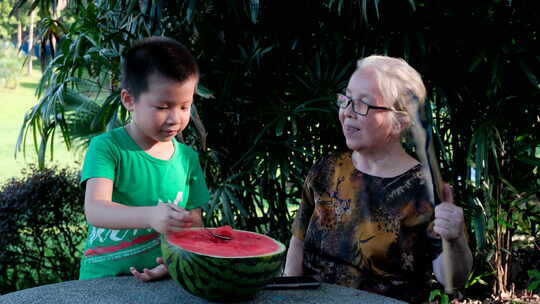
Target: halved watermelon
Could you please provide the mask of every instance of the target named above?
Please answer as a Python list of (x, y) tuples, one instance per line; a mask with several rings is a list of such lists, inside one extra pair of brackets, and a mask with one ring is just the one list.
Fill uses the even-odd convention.
[[(231, 229), (227, 226), (218, 228), (191, 228), (162, 236), (162, 251), (164, 259), (172, 278), (181, 284), (186, 290), (195, 295), (212, 301), (235, 301), (251, 299), (268, 281), (279, 274), (282, 264), (285, 251), (285, 245), (267, 236), (252, 232)], [(232, 240), (224, 240), (214, 237), (206, 229), (221, 235), (232, 236)]]

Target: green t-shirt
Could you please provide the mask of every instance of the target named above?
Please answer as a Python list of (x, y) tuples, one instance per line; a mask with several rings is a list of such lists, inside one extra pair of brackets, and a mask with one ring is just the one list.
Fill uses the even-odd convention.
[[(106, 178), (113, 181), (112, 201), (129, 206), (154, 206), (160, 201), (167, 203), (176, 203), (187, 209), (197, 208), (209, 201), (209, 194), (196, 152), (189, 147), (173, 140), (175, 150), (173, 155), (168, 161), (154, 158), (142, 150), (122, 127), (93, 138), (87, 151), (82, 171), (81, 184), (91, 178)], [(161, 256), (159, 233), (152, 229), (123, 229), (119, 230), (96, 227), (88, 223), (88, 234), (81, 264), (80, 279), (86, 279), (129, 274), (129, 267), (134, 266), (139, 270), (156, 267), (156, 257)]]

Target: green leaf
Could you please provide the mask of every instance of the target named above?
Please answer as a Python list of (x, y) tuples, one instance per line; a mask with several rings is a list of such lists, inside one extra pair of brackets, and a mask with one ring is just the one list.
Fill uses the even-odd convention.
[(528, 66), (523, 60), (519, 60), (519, 64), (523, 73), (525, 74), (530, 82), (536, 89), (540, 88), (540, 85), (536, 76), (531, 70)]
[(479, 55), (475, 57), (468, 70), (468, 72), (473, 72), (484, 59), (482, 55)]
[(528, 270), (527, 272), (530, 278), (536, 279), (540, 279), (540, 271), (536, 269), (531, 269), (533, 270)]
[(533, 291), (537, 290), (540, 286), (540, 280), (536, 280), (538, 281), (535, 281), (529, 284), (527, 288), (528, 291)]
[(409, 0), (409, 2), (413, 10), (413, 11), (417, 11), (416, 10), (415, 0)]
[(283, 134), (283, 130), (285, 126), (286, 122), (286, 120), (284, 119), (280, 119), (277, 123), (276, 129), (275, 133), (277, 137), (279, 137)]
[(251, 22), (254, 24), (256, 24), (258, 20), (259, 12), (259, 0), (249, 0), (250, 16)]
[(197, 95), (201, 96), (203, 98), (208, 99), (215, 98), (213, 91), (212, 91), (199, 82), (197, 86)]
[(228, 200), (233, 203), (234, 206), (240, 211), (240, 215), (248, 218), (249, 214), (243, 206), (239, 200), (233, 192), (226, 188), (225, 189), (224, 191), (227, 196)]
[(540, 158), (535, 157), (523, 156), (519, 156), (515, 158), (522, 162), (533, 166), (540, 167)]
[(442, 294), (441, 300), (441, 304), (447, 304), (449, 303), (449, 299), (448, 295), (444, 294), (443, 296)]
[(435, 289), (437, 290), (432, 290), (430, 293), (429, 298), (429, 302), (435, 301), (434, 300), (438, 297), (440, 297), (442, 293), (441, 292), (439, 289)]
[(364, 20), (368, 25), (369, 23), (367, 13), (367, 6), (368, 0), (361, 0), (361, 10), (362, 16)]
[(225, 220), (227, 224), (234, 228), (235, 226), (233, 211), (232, 209), (225, 191), (222, 191), (220, 196), (219, 199), (224, 215)]

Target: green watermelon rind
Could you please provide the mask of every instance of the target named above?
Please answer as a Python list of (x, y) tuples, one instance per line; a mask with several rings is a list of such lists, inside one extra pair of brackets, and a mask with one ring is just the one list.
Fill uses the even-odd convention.
[[(209, 300), (226, 301), (235, 301), (251, 299), (268, 281), (279, 275), (285, 252), (285, 246), (279, 242), (274, 240), (279, 247), (276, 251), (265, 255), (238, 257), (224, 257), (201, 254), (185, 250), (168, 242), (166, 236), (162, 236), (162, 251), (164, 259), (172, 278), (176, 281), (186, 290), (195, 295)], [(254, 234), (254, 232), (244, 231)]]

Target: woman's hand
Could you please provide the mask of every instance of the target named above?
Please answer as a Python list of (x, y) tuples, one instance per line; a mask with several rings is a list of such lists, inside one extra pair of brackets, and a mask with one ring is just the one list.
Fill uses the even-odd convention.
[(435, 207), (435, 213), (434, 231), (444, 239), (449, 241), (453, 241), (463, 236), (464, 232), (464, 217), (462, 208), (455, 205), (454, 203), (452, 190), (448, 184), (444, 184), (443, 195), (443, 202)]
[(191, 227), (193, 221), (191, 212), (183, 208), (171, 203), (167, 203), (159, 202), (157, 206), (153, 207), (149, 215), (148, 223), (153, 229), (163, 234), (169, 232), (179, 231), (183, 228), (187, 228)]
[(148, 268), (143, 269), (143, 272), (139, 272), (136, 268), (132, 267), (130, 267), (130, 272), (138, 279), (144, 282), (153, 281), (158, 280), (165, 277), (167, 274), (168, 276), (168, 270), (162, 258), (163, 257), (159, 257), (155, 260), (158, 264), (159, 265), (151, 269), (146, 269)]
[[(467, 279), (468, 275), (472, 268), (473, 260), (471, 251), (464, 231), (465, 229), (463, 210), (454, 204), (452, 191), (449, 185), (445, 183), (443, 191), (443, 202), (435, 208), (434, 232), (440, 235), (443, 239), (448, 241), (448, 245), (446, 249), (443, 248), (444, 252), (437, 257), (433, 262), (433, 267), (437, 280), (449, 289), (455, 286), (463, 287)], [(452, 284), (448, 281), (451, 280)]]

